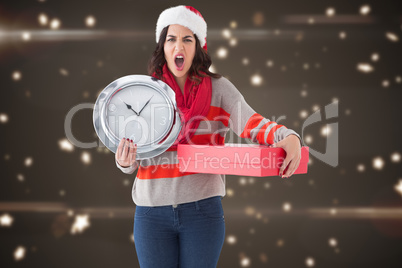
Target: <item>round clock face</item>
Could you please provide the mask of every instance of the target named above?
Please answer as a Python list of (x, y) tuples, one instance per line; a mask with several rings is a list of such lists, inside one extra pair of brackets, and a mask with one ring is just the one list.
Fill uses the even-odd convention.
[(173, 110), (167, 98), (159, 92), (154, 89), (147, 86), (139, 85), (130, 85), (120, 89), (108, 100), (106, 111), (106, 125), (111, 134), (119, 140), (124, 137), (132, 139), (134, 143), (143, 145), (162, 140), (170, 129), (172, 124)]
[(111, 151), (116, 152), (118, 144), (123, 137), (131, 139), (137, 144), (137, 159), (143, 159), (153, 157), (164, 152), (174, 143), (181, 129), (181, 123), (175, 100), (175, 95), (173, 90), (165, 83), (152, 77), (143, 75), (130, 75), (118, 79), (114, 81), (105, 88), (98, 97), (94, 109), (94, 123), (95, 129), (100, 139)]

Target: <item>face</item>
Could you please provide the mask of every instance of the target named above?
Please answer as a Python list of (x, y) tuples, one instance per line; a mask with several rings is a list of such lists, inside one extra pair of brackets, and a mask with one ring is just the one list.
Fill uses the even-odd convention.
[(164, 47), (164, 53), (167, 64), (169, 69), (173, 74), (177, 78), (186, 78), (189, 70), (192, 64), (193, 59), (195, 55), (196, 45), (196, 41), (194, 35), (191, 30), (186, 27), (179, 25), (175, 24), (169, 26)]

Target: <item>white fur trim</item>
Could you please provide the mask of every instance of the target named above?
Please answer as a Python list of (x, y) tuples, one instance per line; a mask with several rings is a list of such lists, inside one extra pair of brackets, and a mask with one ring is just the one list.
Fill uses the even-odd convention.
[(156, 42), (158, 43), (161, 31), (168, 25), (177, 24), (184, 26), (188, 28), (195, 34), (196, 34), (199, 40), (202, 48), (206, 44), (207, 28), (207, 24), (203, 18), (192, 11), (188, 9), (183, 5), (180, 6), (173, 7), (165, 10), (161, 13), (158, 19), (156, 29)]

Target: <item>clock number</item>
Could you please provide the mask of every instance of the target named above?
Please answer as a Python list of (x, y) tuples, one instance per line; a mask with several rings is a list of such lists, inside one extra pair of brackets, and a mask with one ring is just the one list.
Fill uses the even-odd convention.
[(166, 119), (168, 119), (164, 116), (162, 116), (163, 120), (163, 124), (161, 121), (161, 125), (166, 125)]

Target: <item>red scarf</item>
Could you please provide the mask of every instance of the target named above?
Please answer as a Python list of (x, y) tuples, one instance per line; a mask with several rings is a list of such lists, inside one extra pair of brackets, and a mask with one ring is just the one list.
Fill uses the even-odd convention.
[[(202, 81), (198, 84), (190, 79), (188, 74), (184, 88), (184, 97), (182, 92), (173, 75), (168, 68), (166, 62), (162, 71), (162, 81), (169, 85), (174, 90), (177, 106), (178, 106), (182, 125), (182, 129), (178, 137), (170, 149), (176, 149), (178, 144), (186, 144), (190, 141), (198, 127), (201, 120), (206, 118), (210, 108), (212, 89), (211, 79), (209, 76), (203, 77), (196, 76)], [(152, 77), (158, 78), (155, 72)], [(196, 119), (191, 120), (192, 118)]]

